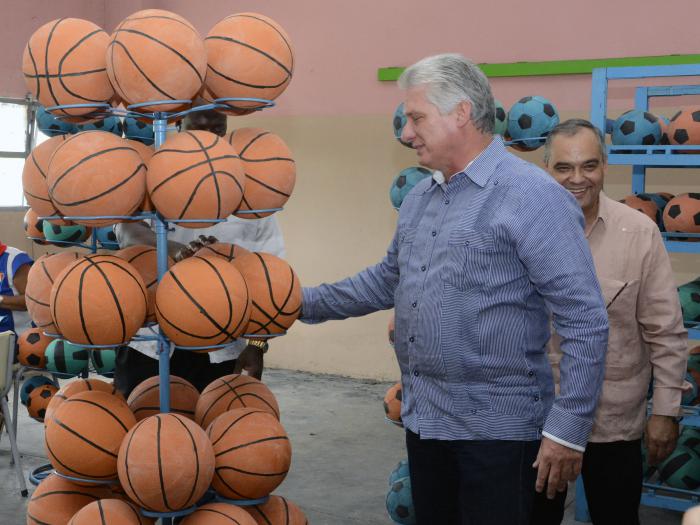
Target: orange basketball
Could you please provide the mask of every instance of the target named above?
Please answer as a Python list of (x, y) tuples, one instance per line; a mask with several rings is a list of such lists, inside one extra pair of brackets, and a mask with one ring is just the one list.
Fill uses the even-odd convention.
[(664, 208), (663, 217), (663, 224), (667, 232), (677, 232), (700, 233), (700, 193), (684, 193), (676, 196), (670, 200)]
[(47, 176), (50, 158), (57, 148), (67, 140), (68, 136), (64, 135), (59, 135), (51, 138), (34, 148), (27, 158), (25, 162), (22, 175), (22, 179), (24, 194), (30, 207), (36, 212), (38, 216), (49, 216), (56, 215), (57, 211), (49, 196), (47, 181)]
[(136, 419), (122, 398), (100, 391), (84, 391), (76, 394), (65, 400), (52, 414), (51, 418), (46, 421), (45, 441), (49, 460), (56, 471), (62, 474), (74, 477), (99, 480), (114, 479), (117, 475), (117, 454), (122, 441), (128, 432), (136, 423)]
[(256, 525), (256, 522), (246, 510), (242, 507), (226, 503), (209, 503), (200, 507), (193, 513), (187, 516), (181, 523), (181, 525)]
[(66, 525), (72, 517), (83, 507), (102, 498), (110, 497), (110, 490), (103, 486), (79, 486), (55, 474), (51, 474), (40, 482), (32, 495), (27, 508), (27, 525)]
[(289, 500), (281, 496), (271, 495), (268, 501), (264, 504), (247, 507), (248, 511), (254, 519), (257, 525), (308, 525), (308, 521), (305, 515), (298, 506)]
[(23, 222), (24, 229), (28, 237), (32, 239), (36, 244), (43, 245), (49, 244), (45, 241), (45, 236), (43, 232), (43, 219), (39, 219), (37, 214), (33, 209), (29, 208), (25, 214)]
[[(49, 164), (47, 179), (50, 198), (60, 213), (67, 216), (93, 216), (130, 215), (139, 209), (145, 194), (146, 167), (138, 152), (123, 139), (110, 132), (100, 131), (87, 131), (71, 136), (56, 149)], [(119, 219), (78, 219), (76, 223), (88, 225), (103, 226), (116, 223)]]
[[(256, 13), (240, 13), (226, 17), (214, 26), (205, 39), (208, 66), (206, 81), (207, 88), (215, 98), (257, 98), (274, 100), (285, 90), (292, 78), (294, 66), (294, 55), (287, 34), (274, 20)], [(235, 108), (252, 108), (264, 106), (261, 102), (249, 101), (236, 101), (229, 104)]]
[(193, 256), (177, 263), (161, 278), (156, 294), (156, 316), (160, 327), (168, 338), (178, 346), (207, 346), (227, 343), (243, 334), (243, 329), (247, 326), (250, 314), (250, 306), (247, 286), (239, 271), (232, 265), (219, 258)]
[[(99, 104), (109, 103), (114, 91), (107, 76), (105, 55), (110, 38), (105, 31), (90, 21), (73, 18), (62, 18), (45, 24), (32, 34), (24, 50), (22, 69), (27, 87), (43, 106), (48, 107), (59, 105), (86, 104), (94, 103)], [(62, 109), (51, 111), (58, 115), (86, 115), (95, 111), (96, 106)]]
[(121, 484), (130, 499), (142, 507), (159, 512), (170, 512), (190, 507), (203, 496), (210, 484), (214, 470), (214, 455), (211, 443), (203, 430), (190, 420), (180, 415), (168, 413), (155, 415), (138, 422), (125, 438), (119, 451), (118, 471)]
[(236, 258), (246, 254), (251, 253), (248, 250), (232, 243), (216, 242), (200, 248), (194, 255), (202, 257), (210, 256), (223, 258), (229, 262), (233, 261)]
[(387, 390), (385, 395), (383, 404), (386, 417), (392, 421), (397, 422), (401, 422), (402, 385), (400, 381)]
[(118, 391), (114, 385), (98, 379), (89, 378), (87, 379), (77, 379), (72, 381), (61, 387), (55, 395), (51, 399), (46, 411), (46, 418), (50, 419), (54, 411), (67, 399), (81, 392), (90, 391), (101, 391), (115, 396), (125, 401), (122, 394)]
[(55, 255), (49, 254), (44, 255), (37, 259), (28, 272), (25, 298), (28, 312), (32, 320), (37, 327), (48, 333), (58, 333), (58, 330), (54, 324), (51, 315), (50, 305), (51, 289), (56, 278), (66, 267), (81, 256), (77, 252), (66, 251)]
[(301, 312), (302, 292), (299, 280), (292, 268), (283, 260), (273, 255), (264, 253), (252, 253), (235, 259), (232, 264), (241, 272), (248, 287), (252, 307), (249, 322), (244, 333), (248, 335), (275, 334), (282, 334), (292, 325)]
[(20, 364), (37, 368), (45, 368), (46, 364), (45, 352), (46, 348), (53, 338), (46, 336), (43, 328), (30, 328), (21, 333), (17, 340), (18, 346), (18, 360)]
[[(114, 255), (130, 263), (140, 274), (146, 286), (148, 294), (148, 304), (146, 321), (150, 322), (155, 321), (155, 300), (158, 283), (157, 252), (155, 247), (143, 245), (134, 245), (114, 252)], [(168, 256), (168, 269), (174, 264), (174, 260)]]
[(228, 411), (216, 418), (206, 430), (213, 446), (215, 457), (215, 473), (211, 484), (218, 494), (229, 499), (254, 499), (267, 496), (283, 482), (291, 463), (291, 446), (284, 428), (270, 413), (252, 408), (241, 408)]
[(194, 420), (203, 428), (207, 428), (216, 417), (230, 410), (240, 408), (253, 408), (271, 413), (278, 421), (280, 417), (279, 406), (274, 395), (264, 383), (252, 377), (244, 375), (232, 374), (218, 378), (209, 384), (202, 392), (196, 405)]
[(147, 309), (147, 292), (142, 278), (133, 266), (117, 257), (109, 255), (87, 255), (68, 265), (57, 278), (52, 288), (50, 304), (52, 317), (61, 334), (72, 343), (87, 345), (119, 345), (126, 344), (144, 323)]
[[(149, 195), (157, 210), (168, 219), (224, 219), (233, 213), (240, 205), (245, 183), (244, 168), (235, 149), (222, 138), (208, 131), (186, 131), (167, 139), (159, 150), (155, 152), (148, 163), (147, 186)], [(185, 223), (178, 225), (190, 228), (200, 228), (213, 225), (209, 222)]]
[[(199, 91), (205, 78), (207, 61), (203, 42), (198, 32), (187, 20), (172, 12), (155, 9), (148, 9), (134, 13), (123, 20), (115, 29), (107, 49), (107, 71), (117, 94), (123, 99), (125, 105), (162, 100), (191, 100)], [(177, 111), (183, 104), (167, 104), (143, 106), (139, 111)]]
[[(160, 396), (159, 376), (154, 376), (138, 384), (128, 397), (127, 403), (138, 421), (161, 412), (160, 407)], [(196, 405), (199, 398), (199, 392), (190, 382), (178, 376), (170, 375), (170, 412), (179, 414), (190, 419), (194, 419)]]
[[(154, 146), (149, 146), (137, 140), (125, 139), (127, 143), (137, 151), (140, 155), (142, 160), (146, 165), (155, 151)], [(147, 192), (145, 192), (144, 199), (140, 207), (141, 210), (146, 211), (153, 211), (154, 209), (153, 205)]]
[(52, 398), (59, 389), (53, 384), (45, 384), (33, 389), (29, 394), (26, 405), (30, 417), (38, 421), (43, 422), (46, 414), (47, 408)]
[(283, 207), (291, 195), (295, 185), (296, 175), (296, 164), (288, 147), (280, 137), (268, 131), (256, 128), (241, 128), (228, 134), (226, 139), (239, 153), (245, 169), (245, 189), (242, 201), (236, 215), (242, 218), (251, 219), (265, 217), (275, 212), (245, 213), (240, 212), (247, 210), (269, 210)]
[(74, 515), (68, 524), (69, 525), (141, 525), (154, 524), (156, 520), (142, 516), (135, 507), (122, 500), (116, 499), (101, 499), (87, 505)]

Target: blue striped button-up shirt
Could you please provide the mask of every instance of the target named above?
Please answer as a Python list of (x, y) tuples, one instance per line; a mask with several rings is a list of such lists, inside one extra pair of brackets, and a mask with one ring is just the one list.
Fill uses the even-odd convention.
[[(395, 306), (395, 348), (401, 370), (403, 389), (402, 418), (405, 426), (425, 438), (481, 440), (535, 440), (544, 435), (577, 448), (584, 447), (591, 430), (594, 412), (602, 381), (608, 329), (607, 317), (583, 228), (583, 215), (574, 197), (541, 169), (507, 152), (500, 138), (496, 138), (466, 169), (442, 184), (429, 177), (417, 185), (402, 202), (396, 233), (382, 262), (340, 282), (304, 289), (303, 320), (310, 323), (352, 317)], [(544, 349), (550, 335), (550, 312), (557, 331), (562, 336), (561, 393), (555, 400), (551, 369)]]

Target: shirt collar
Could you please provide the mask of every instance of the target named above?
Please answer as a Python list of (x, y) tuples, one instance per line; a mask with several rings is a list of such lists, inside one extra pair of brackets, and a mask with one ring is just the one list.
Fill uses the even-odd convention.
[[(462, 173), (480, 187), (485, 187), (491, 176), (502, 159), (506, 152), (501, 135), (495, 135), (489, 145), (472, 160), (467, 164), (463, 170), (454, 175), (453, 179)], [(426, 193), (436, 187), (445, 183), (445, 178), (443, 173), (436, 170), (433, 174), (430, 186), (426, 189)]]
[(601, 225), (604, 229), (609, 222), (610, 214), (609, 200), (612, 200), (608, 197), (601, 191), (599, 194), (599, 199), (598, 210), (596, 220), (593, 226), (586, 237), (589, 238), (597, 228)]

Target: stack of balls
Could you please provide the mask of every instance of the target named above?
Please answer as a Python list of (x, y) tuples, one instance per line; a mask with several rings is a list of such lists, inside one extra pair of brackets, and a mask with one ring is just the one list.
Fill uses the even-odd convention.
[[(41, 242), (82, 242), (93, 230), (101, 248), (117, 249), (111, 226), (141, 210), (155, 210), (168, 219), (193, 221), (182, 224), (196, 229), (233, 214), (253, 220), (281, 210), (293, 191), (297, 171), (292, 153), (280, 137), (260, 128), (240, 128), (223, 138), (201, 130), (173, 135), (155, 152), (147, 146), (154, 136), (147, 118), (134, 114), (121, 121), (108, 115), (107, 106), (140, 104), (142, 112), (185, 110), (198, 96), (217, 100), (223, 113), (244, 114), (265, 107), (285, 90), (293, 75), (294, 55), (286, 33), (273, 19), (254, 13), (237, 13), (218, 22), (203, 40), (188, 20), (166, 10), (143, 10), (124, 19), (110, 35), (90, 21), (69, 18), (48, 22), (33, 34), (24, 52), (23, 70), (29, 90), (58, 122), (43, 126), (57, 135), (33, 151), (23, 174), (24, 189), (32, 208), (26, 219), (27, 234)], [(200, 395), (186, 380), (173, 377), (170, 385), (173, 413), (159, 414), (159, 384), (155, 378), (138, 387), (127, 402), (109, 384), (93, 379), (74, 381), (47, 400), (44, 410), (46, 451), (57, 474), (43, 481), (29, 504), (28, 522), (85, 524), (107, 519), (121, 523), (151, 523), (132, 511), (134, 507), (167, 513), (192, 507), (212, 485), (223, 496), (233, 500), (266, 498), (285, 478), (291, 459), (291, 448), (273, 395), (265, 385), (245, 376), (223, 378)], [(39, 328), (25, 343), (25, 362), (70, 373), (89, 365), (106, 374), (113, 367), (114, 353), (98, 348), (125, 345), (145, 322), (157, 321), (175, 346), (209, 346), (229, 343), (241, 335), (266, 337), (284, 334), (301, 310), (301, 285), (292, 268), (280, 258), (221, 244), (173, 265), (157, 284), (156, 251), (141, 246), (106, 254), (80, 255), (71, 251), (44, 257), (35, 264), (26, 289), (29, 313)], [(307, 523), (302, 512), (286, 499), (275, 496), (247, 512), (227, 504), (209, 504), (187, 518), (186, 523), (206, 523), (210, 506), (242, 523)], [(114, 483), (114, 490), (82, 487), (96, 480)], [(48, 385), (38, 385), (25, 395), (41, 398)]]

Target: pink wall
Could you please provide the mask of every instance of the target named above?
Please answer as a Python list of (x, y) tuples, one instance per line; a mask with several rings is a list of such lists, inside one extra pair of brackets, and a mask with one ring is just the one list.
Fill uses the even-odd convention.
[[(423, 2), (400, 0), (358, 0), (348, 3), (325, 0), (243, 0), (236, 2), (217, 0), (131, 0), (109, 1), (50, 0), (14, 1), (3, 0), (3, 18), (0, 24), (3, 51), (0, 57), (0, 95), (22, 96), (25, 91), (20, 71), (22, 48), (33, 30), (43, 23), (59, 16), (73, 16), (91, 19), (109, 31), (125, 16), (138, 9), (155, 7), (172, 10), (187, 18), (204, 34), (221, 18), (234, 12), (257, 11), (276, 19), (289, 33), (296, 51), (295, 79), (279, 100), (280, 107), (274, 110), (275, 115), (312, 114), (387, 114), (401, 97), (392, 83), (380, 83), (375, 79), (378, 67), (407, 65), (425, 55), (448, 51), (460, 52), (479, 62), (499, 62), (697, 53), (696, 21), (700, 12), (697, 0), (675, 0), (669, 8), (658, 4), (642, 8), (637, 0), (574, 2), (546, 0), (528, 4), (521, 1), (477, 2), (442, 0)], [(539, 94), (550, 98), (563, 110), (581, 110), (589, 107), (590, 76), (497, 79), (493, 81), (495, 95), (507, 105), (524, 95)], [(632, 92), (623, 86), (616, 93), (623, 108)]]

